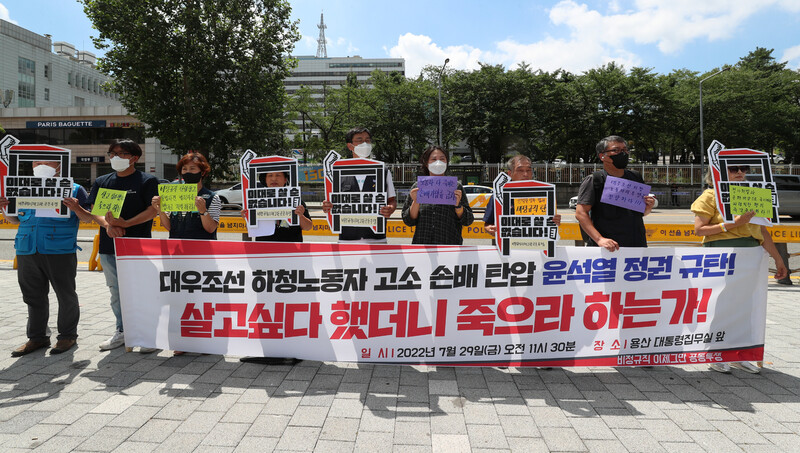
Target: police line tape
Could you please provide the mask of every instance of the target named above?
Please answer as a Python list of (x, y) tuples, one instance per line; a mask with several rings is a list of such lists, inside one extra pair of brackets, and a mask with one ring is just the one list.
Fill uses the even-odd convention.
[[(648, 242), (701, 242), (701, 237), (694, 235), (694, 226), (690, 224), (645, 224), (646, 233)], [(800, 243), (800, 225), (777, 225), (767, 228), (774, 241), (780, 243)], [(247, 233), (245, 220), (239, 217), (231, 216), (221, 216), (218, 232), (223, 233)], [(407, 226), (400, 220), (389, 220), (387, 227), (387, 236), (398, 238), (412, 238), (414, 233), (414, 227)], [(469, 226), (462, 227), (462, 237), (466, 239), (493, 239), (485, 230), (483, 221), (477, 220)], [(559, 233), (561, 240), (582, 240), (578, 223), (561, 223)], [(312, 236), (332, 236), (327, 220), (321, 218), (314, 218), (312, 229), (302, 234)], [(18, 226), (4, 219), (0, 219), (0, 228), (14, 229)], [(97, 230), (97, 224), (81, 222), (80, 229)], [(158, 231), (165, 231), (157, 216), (154, 220), (153, 230)]]

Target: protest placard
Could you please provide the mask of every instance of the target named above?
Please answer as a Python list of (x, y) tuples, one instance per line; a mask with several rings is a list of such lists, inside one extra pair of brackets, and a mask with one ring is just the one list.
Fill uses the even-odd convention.
[(547, 215), (547, 198), (543, 197), (537, 198), (514, 198), (514, 214), (524, 216), (543, 215)]
[[(771, 212), (767, 215), (766, 204), (761, 205), (760, 213), (753, 217), (749, 222), (755, 224), (769, 226), (780, 223), (779, 214), (779, 200), (777, 194), (777, 186), (773, 179), (770, 155), (765, 152), (749, 149), (725, 149), (723, 144), (714, 139), (708, 149), (709, 166), (717, 207), (725, 222), (733, 222), (734, 216), (739, 214), (734, 213), (731, 205), (732, 201), (732, 191), (734, 187), (768, 189), (771, 194)], [(746, 179), (740, 181), (742, 173)]]
[(494, 210), (496, 230), (495, 241), (498, 250), (505, 256), (511, 255), (514, 250), (524, 251), (541, 250), (549, 257), (553, 257), (556, 249), (555, 245), (558, 238), (558, 227), (553, 220), (556, 214), (555, 185), (532, 180), (524, 181), (510, 181), (510, 177), (502, 171), (494, 181)]
[(425, 204), (456, 205), (456, 197), (454, 193), (458, 186), (458, 178), (451, 176), (419, 176), (417, 179), (417, 186), (419, 189), (417, 192), (417, 203)]
[(730, 186), (730, 202), (731, 212), (735, 215), (740, 215), (750, 211), (755, 211), (756, 217), (771, 217), (773, 208), (772, 199), (772, 193), (769, 189), (750, 187)]
[[(296, 159), (276, 155), (270, 156), (257, 157), (252, 150), (247, 150), (240, 160), (240, 171), (244, 209), (248, 228), (248, 234), (252, 237), (274, 234), (276, 221), (284, 221), (289, 225), (299, 225), (299, 220), (295, 210), (301, 203), (301, 193), (298, 176), (298, 163)], [(287, 185), (277, 187), (268, 187), (267, 176), (274, 173), (281, 173)]]
[(334, 151), (330, 151), (323, 162), (326, 200), (332, 203), (332, 210), (326, 215), (332, 233), (340, 234), (342, 226), (370, 227), (375, 234), (384, 234), (386, 230), (386, 218), (380, 214), (380, 209), (388, 203), (387, 187), (387, 176), (383, 162), (363, 158), (341, 159), (340, 155)]
[(626, 179), (607, 175), (600, 202), (613, 205), (643, 213), (647, 207), (644, 199), (650, 192), (651, 186)]
[(117, 190), (104, 188), (100, 188), (91, 212), (94, 215), (105, 216), (107, 212), (111, 212), (114, 218), (119, 218), (127, 193), (125, 190)]
[[(21, 145), (15, 137), (7, 134), (0, 142), (0, 195), (8, 199), (9, 203), (5, 210), (7, 215), (16, 216), (19, 209), (36, 209), (39, 216), (67, 218), (71, 214), (62, 201), (63, 199), (72, 195), (74, 183), (71, 177), (70, 150), (45, 144)], [(57, 175), (45, 177), (34, 175), (33, 167), (45, 163), (57, 163)]]
[(197, 184), (159, 184), (158, 189), (160, 200), (160, 206), (162, 211), (171, 212), (187, 212), (198, 211), (195, 202), (198, 191)]

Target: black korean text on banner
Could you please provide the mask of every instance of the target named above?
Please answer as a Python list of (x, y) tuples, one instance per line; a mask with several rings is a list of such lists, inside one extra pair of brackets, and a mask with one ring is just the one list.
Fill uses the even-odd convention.
[[(708, 148), (709, 162), (713, 185), (716, 195), (717, 208), (726, 222), (733, 222), (735, 215), (731, 209), (731, 186), (770, 189), (772, 197), (772, 213), (770, 217), (753, 217), (750, 223), (768, 226), (780, 223), (778, 211), (779, 205), (776, 184), (773, 179), (770, 157), (768, 153), (750, 149), (725, 149), (721, 143), (715, 140)], [(748, 168), (747, 174), (750, 175), (746, 181), (729, 181), (728, 170), (731, 167), (738, 169), (742, 167)]]
[[(19, 209), (38, 209), (51, 211), (56, 217), (70, 217), (69, 209), (62, 203), (63, 198), (72, 196), (73, 181), (71, 177), (70, 150), (49, 145), (38, 144), (34, 145), (20, 145), (18, 140), (13, 136), (7, 135), (0, 142), (0, 193), (10, 201), (6, 211), (9, 215), (16, 215)], [(49, 161), (58, 162), (60, 166), (60, 175), (52, 177), (41, 177), (33, 176), (31, 164), (36, 161)]]
[[(284, 220), (290, 225), (299, 225), (299, 220), (295, 210), (301, 203), (301, 190), (299, 186), (297, 159), (278, 156), (255, 157), (254, 151), (248, 150), (242, 156), (240, 160), (241, 183), (243, 199), (243, 205), (248, 225), (255, 226), (259, 220)], [(270, 188), (260, 182), (267, 173), (280, 172), (285, 174), (288, 182), (286, 186)]]
[(507, 174), (501, 172), (493, 182), (494, 192), (496, 236), (496, 247), (504, 255), (509, 256), (512, 250), (542, 250), (548, 257), (553, 257), (555, 253), (555, 244), (558, 239), (558, 229), (554, 221), (556, 203), (555, 198), (555, 185), (533, 180), (521, 181), (511, 181)]
[(375, 234), (386, 234), (386, 218), (380, 214), (380, 209), (388, 203), (386, 174), (383, 162), (362, 158), (344, 159), (332, 149), (323, 161), (326, 200), (330, 201), (333, 206), (327, 218), (332, 233), (339, 234), (343, 226), (364, 227), (370, 227)]

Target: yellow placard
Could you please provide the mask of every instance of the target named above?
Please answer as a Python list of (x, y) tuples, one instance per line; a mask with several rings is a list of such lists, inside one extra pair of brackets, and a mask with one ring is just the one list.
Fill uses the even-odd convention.
[(91, 213), (94, 215), (103, 216), (108, 212), (111, 211), (114, 218), (119, 218), (126, 195), (128, 191), (122, 190), (116, 190), (104, 188), (100, 188)]
[(162, 211), (171, 212), (188, 212), (197, 211), (195, 200), (197, 196), (197, 184), (159, 184), (158, 188), (160, 200), (160, 207)]
[(547, 215), (547, 199), (543, 197), (538, 198), (517, 198), (513, 199), (514, 207), (514, 215)]
[(770, 189), (736, 186), (730, 185), (730, 205), (731, 213), (735, 215), (740, 215), (750, 211), (755, 211), (757, 217), (772, 218), (773, 211), (772, 198), (772, 194)]

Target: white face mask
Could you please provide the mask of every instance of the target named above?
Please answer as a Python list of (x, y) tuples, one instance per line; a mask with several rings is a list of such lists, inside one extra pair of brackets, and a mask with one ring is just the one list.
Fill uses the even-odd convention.
[(431, 174), (436, 175), (442, 175), (446, 171), (447, 167), (447, 162), (439, 160), (437, 160), (428, 164), (428, 169)]
[(114, 156), (110, 161), (112, 169), (118, 172), (124, 171), (130, 167), (130, 159), (124, 159), (118, 156)]
[(57, 170), (49, 165), (41, 164), (33, 168), (33, 172), (34, 176), (41, 177), (49, 178), (55, 176)]
[(369, 157), (371, 153), (372, 149), (372, 145), (369, 143), (363, 143), (354, 147), (354, 153), (358, 156), (364, 158)]

